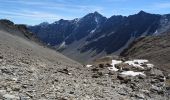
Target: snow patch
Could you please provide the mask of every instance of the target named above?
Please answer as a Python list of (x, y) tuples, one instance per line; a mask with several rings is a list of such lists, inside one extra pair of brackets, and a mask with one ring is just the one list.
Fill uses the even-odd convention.
[(48, 43), (46, 44), (49, 46), (52, 44)]
[(63, 41), (60, 46), (59, 48), (64, 48), (66, 46), (66, 42), (64, 41)]
[(82, 19), (80, 18), (77, 18), (73, 20), (75, 21), (73, 22), (77, 23)]
[(59, 21), (57, 21), (52, 24), (59, 24)]
[(144, 73), (140, 72), (129, 71), (125, 71), (119, 74), (122, 74), (120, 75), (130, 76), (134, 76), (141, 75), (146, 76)]
[(95, 21), (98, 25), (98, 19), (99, 18), (95, 17)]
[(118, 69), (114, 66), (117, 64), (123, 63), (121, 62), (123, 61), (113, 60), (112, 61), (112, 65), (111, 63), (112, 67), (109, 67), (109, 70), (114, 71), (118, 71)]
[(94, 33), (96, 31), (96, 27), (95, 29), (94, 29), (89, 33)]
[(13, 81), (17, 81), (19, 79), (15, 78), (12, 78)]
[(145, 60), (141, 59), (135, 59), (134, 62), (138, 62), (139, 64), (143, 64), (148, 62), (150, 61), (143, 59)]
[(157, 30), (153, 33), (156, 34), (158, 33), (158, 30)]
[(166, 24), (168, 21), (168, 19), (166, 18), (164, 20)]
[(146, 64), (148, 68), (153, 68), (155, 66), (152, 64)]
[(65, 40), (61, 45), (62, 47), (65, 46), (66, 42), (65, 44)]
[(160, 33), (160, 31), (159, 33), (157, 29), (154, 33), (154, 35), (159, 35)]
[(88, 66), (88, 68), (92, 66), (93, 65), (86, 65), (87, 68)]
[(140, 59), (142, 60), (138, 59), (134, 59), (136, 60), (128, 61), (124, 62), (132, 66), (137, 67), (144, 69), (144, 67), (142, 67), (142, 63), (143, 64), (148, 62), (148, 60), (144, 60)]

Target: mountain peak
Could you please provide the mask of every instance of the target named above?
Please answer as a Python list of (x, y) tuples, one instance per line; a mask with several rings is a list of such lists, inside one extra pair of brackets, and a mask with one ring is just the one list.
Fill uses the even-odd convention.
[(148, 14), (148, 13), (142, 10), (137, 14)]
[(95, 11), (95, 12), (87, 14), (86, 16), (102, 16), (102, 17), (104, 16), (99, 13), (100, 12)]
[(92, 18), (100, 18), (98, 19), (102, 18), (100, 19), (106, 19), (106, 17), (105, 17), (101, 14), (99, 12), (95, 11), (95, 12), (87, 14), (87, 15), (82, 18), (89, 18), (87, 19)]
[(102, 15), (98, 12), (96, 11), (92, 14), (98, 15)]

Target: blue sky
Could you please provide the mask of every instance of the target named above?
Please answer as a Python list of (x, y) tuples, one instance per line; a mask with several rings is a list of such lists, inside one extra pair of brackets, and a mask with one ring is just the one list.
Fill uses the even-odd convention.
[(24, 24), (33, 25), (38, 24), (45, 21), (50, 23), (56, 21), (60, 19), (71, 19), (83, 17), (85, 15), (92, 12), (97, 11), (107, 17), (109, 17), (113, 15), (124, 15), (126, 16), (137, 13), (141, 10), (143, 10), (150, 13), (162, 14), (166, 14), (170, 13), (170, 0), (0, 0), (0, 19), (8, 19), (18, 24)]

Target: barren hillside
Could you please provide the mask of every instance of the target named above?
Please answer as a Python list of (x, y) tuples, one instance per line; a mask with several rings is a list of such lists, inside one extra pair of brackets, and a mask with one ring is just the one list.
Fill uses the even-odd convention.
[(162, 70), (170, 72), (170, 40), (169, 42), (170, 38), (169, 32), (164, 35), (160, 36), (151, 36), (143, 38), (140, 39), (131, 44), (130, 47), (125, 50), (122, 54), (122, 56), (130, 57), (135, 58), (139, 58), (148, 59), (150, 60), (161, 69), (164, 69)]

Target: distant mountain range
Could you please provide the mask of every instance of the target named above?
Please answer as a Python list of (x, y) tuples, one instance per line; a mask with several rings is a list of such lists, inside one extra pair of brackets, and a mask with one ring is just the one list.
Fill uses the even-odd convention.
[(157, 14), (152, 14), (142, 11), (138, 13), (133, 15), (127, 16), (122, 16), (120, 15), (107, 18), (97, 12), (91, 13), (81, 18), (77, 18), (73, 20), (66, 20), (62, 19), (51, 24), (45, 22), (38, 25), (28, 27), (30, 31), (34, 33), (39, 39), (45, 43), (54, 47), (54, 48), (62, 53), (67, 56), (78, 61), (83, 62), (87, 62), (97, 57), (103, 56), (104, 55), (115, 54), (119, 55), (123, 50), (127, 48), (129, 44), (140, 37), (148, 36), (153, 35), (158, 35), (162, 34), (167, 31), (170, 30), (170, 14), (161, 15)]

